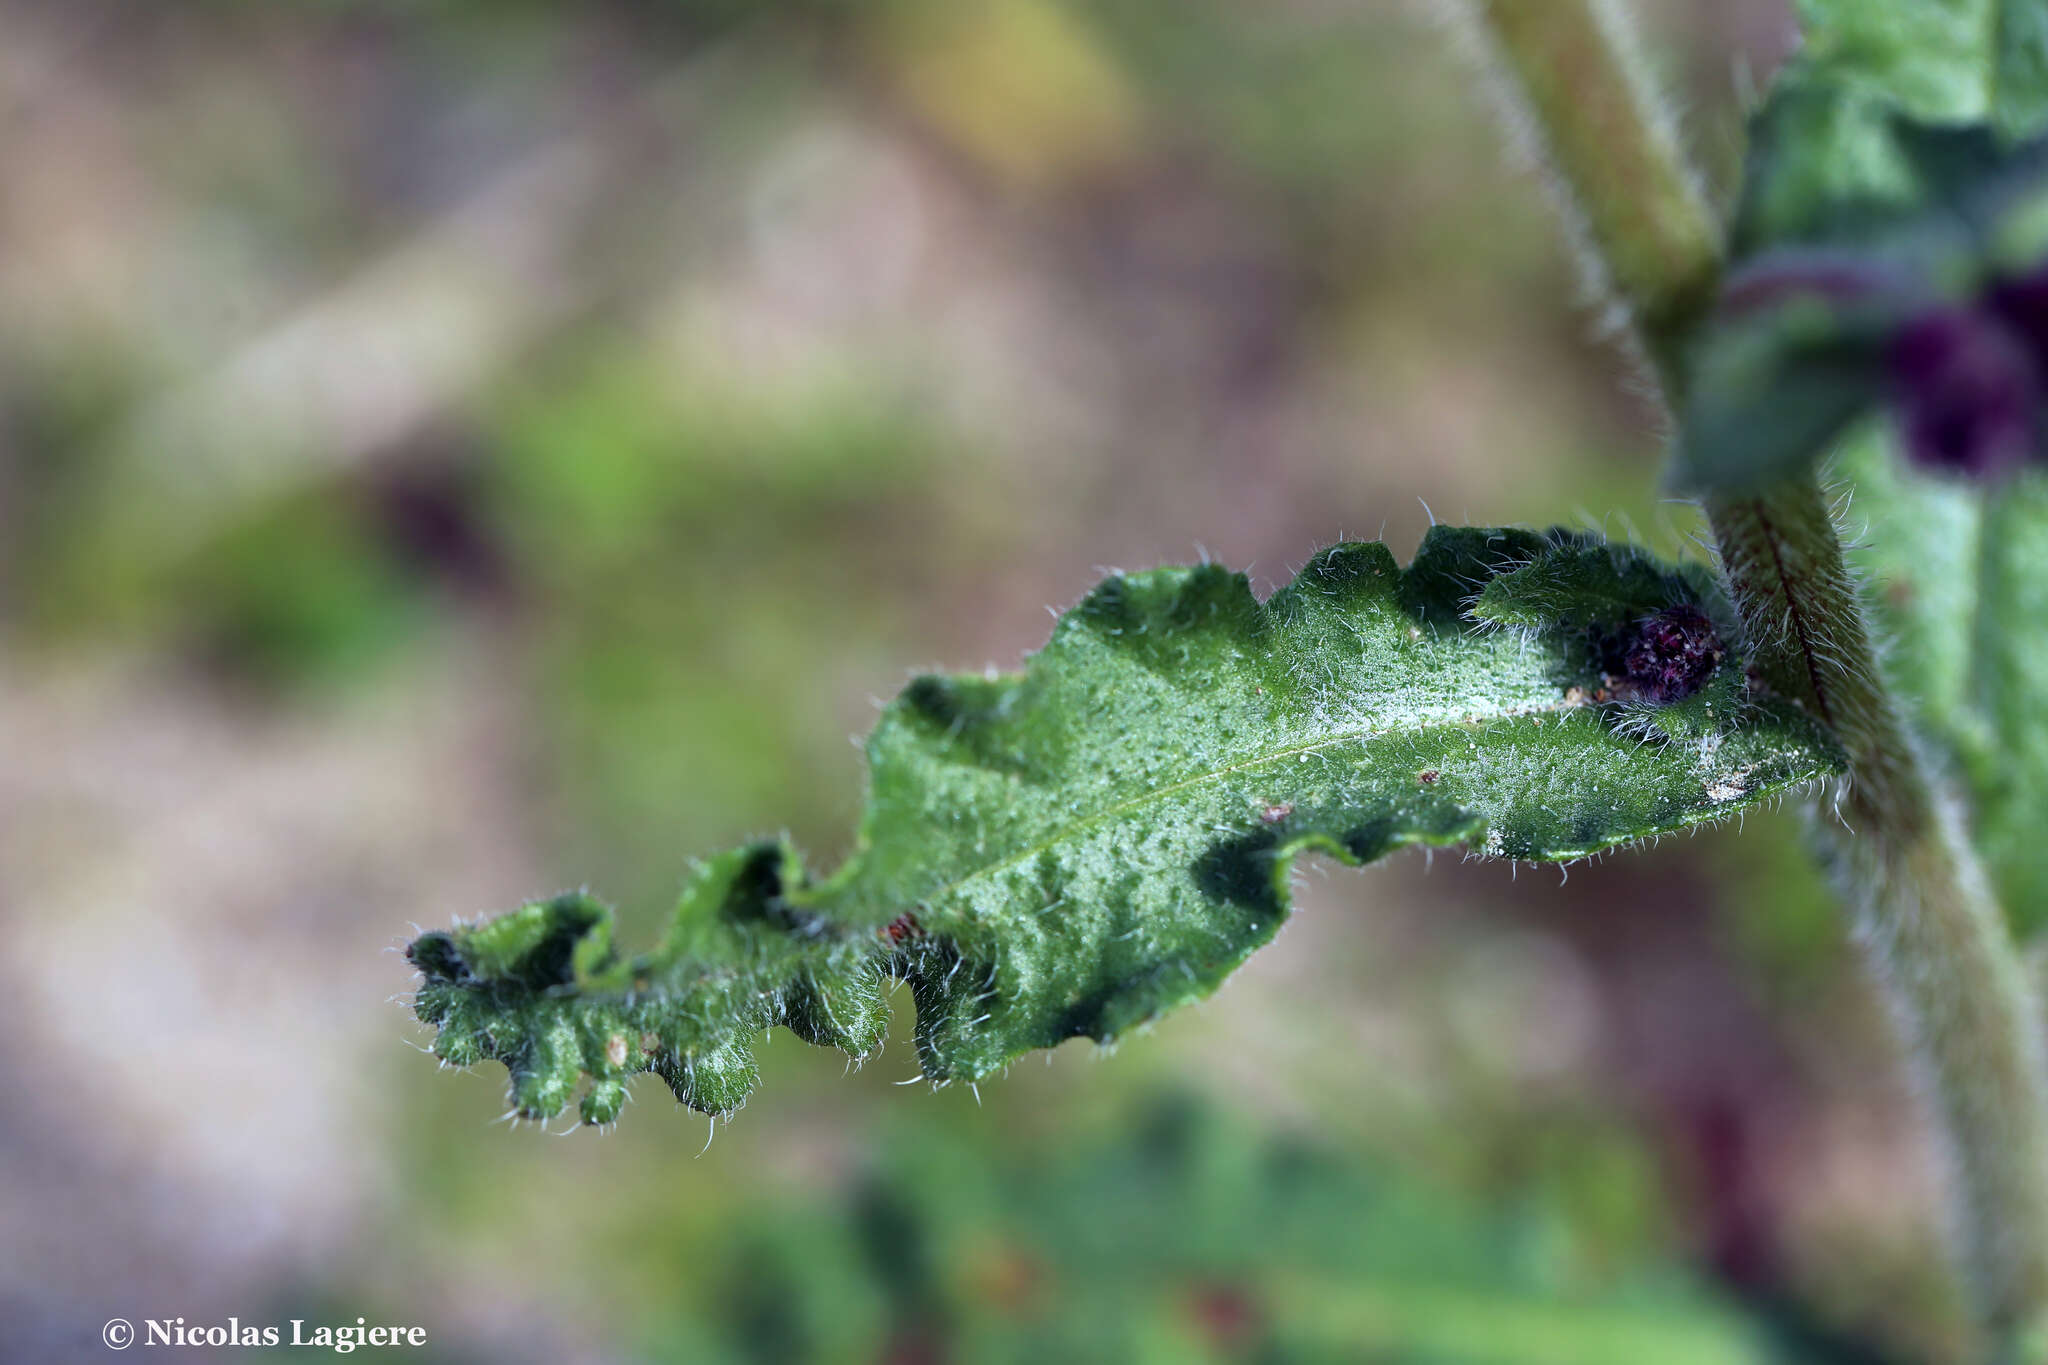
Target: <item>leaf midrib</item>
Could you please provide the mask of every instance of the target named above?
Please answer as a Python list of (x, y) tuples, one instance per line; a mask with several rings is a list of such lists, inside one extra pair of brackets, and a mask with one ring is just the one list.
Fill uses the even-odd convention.
[(978, 868), (920, 899), (920, 905), (936, 905), (973, 881), (996, 874), (1036, 856), (1064, 842), (1083, 829), (1093, 827), (1148, 803), (1164, 800), (1181, 791), (1285, 759), (1347, 743), (1368, 742), (1396, 734), (1423, 733), (1461, 727), (1475, 728), (1503, 720), (1535, 715), (1546, 715), (1585, 708), (1590, 701), (1560, 698), (1554, 702), (1498, 710), (1482, 717), (1462, 717), (1354, 730), (1236, 762), (1137, 795), (1072, 820), (1056, 828), (1050, 835), (1008, 856)]

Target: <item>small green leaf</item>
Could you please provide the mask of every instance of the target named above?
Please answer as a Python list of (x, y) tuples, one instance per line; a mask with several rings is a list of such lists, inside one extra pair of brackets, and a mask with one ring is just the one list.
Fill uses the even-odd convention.
[(922, 1066), (933, 1080), (983, 1078), (1025, 1052), (1080, 1035), (1107, 1041), (1213, 989), (1289, 915), (1289, 872), (1303, 851), (1365, 864), (1407, 844), (1468, 845), (1477, 855), (1561, 862), (1714, 819), (1839, 770), (1832, 741), (1796, 709), (1744, 699), (1742, 654), (1729, 640), (1699, 692), (1663, 707), (1608, 700), (1612, 653), (1644, 613), (1683, 605), (1725, 623), (1728, 613), (1706, 576), (1573, 535), (1435, 528), (1405, 573), (1381, 544), (1334, 545), (1263, 605), (1242, 576), (1211, 565), (1111, 577), (1059, 621), (1048, 644), (1018, 677), (920, 677), (889, 707), (869, 742), (870, 798), (855, 854), (828, 880), (811, 883), (786, 845), (760, 844), (698, 865), (661, 947), (628, 959), (610, 949), (608, 914), (576, 895), (415, 942), (420, 1017), (440, 1027), (436, 1051), (450, 1061), (502, 1060), (511, 1070), (514, 1108), (533, 1117), (558, 1113), (586, 1075), (585, 1120), (614, 1119), (630, 1074), (655, 1070), (685, 1103), (716, 1114), (737, 1106), (753, 1082), (752, 1035), (775, 1024), (860, 1055), (882, 1038), (887, 978), (912, 985)]
[[(1595, 535), (1552, 533), (1549, 546), (1524, 564), (1493, 576), (1473, 600), (1469, 614), (1477, 620), (1541, 630), (1582, 630), (1604, 623), (1629, 622), (1679, 604), (1719, 604), (1720, 598), (1712, 573), (1697, 563), (1666, 565), (1624, 544), (1613, 544)], [(1732, 635), (1731, 621), (1721, 621), (1725, 632)]]

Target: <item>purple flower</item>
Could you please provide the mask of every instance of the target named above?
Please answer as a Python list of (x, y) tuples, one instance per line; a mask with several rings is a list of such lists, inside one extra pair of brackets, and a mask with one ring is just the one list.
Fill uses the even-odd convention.
[(1691, 604), (1677, 604), (1637, 622), (1623, 644), (1621, 654), (1622, 676), (1620, 680), (1627, 693), (1654, 704), (1665, 705), (1692, 695), (1704, 685), (1724, 656), (1724, 648), (1710, 619)]
[[(1888, 362), (1909, 456), (1923, 466), (1977, 476), (1999, 474), (2024, 461), (2033, 450), (2039, 418), (2039, 354), (2024, 331), (2001, 317), (1995, 290), (1983, 307), (1942, 306), (1924, 311), (1906, 323), (1890, 342)], [(2026, 317), (2048, 323), (2048, 287), (2031, 286)]]

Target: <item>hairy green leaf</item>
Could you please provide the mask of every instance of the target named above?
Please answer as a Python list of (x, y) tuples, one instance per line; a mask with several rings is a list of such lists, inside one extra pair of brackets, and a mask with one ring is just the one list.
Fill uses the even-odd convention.
[(933, 1080), (982, 1078), (1027, 1051), (1080, 1035), (1107, 1041), (1213, 989), (1287, 918), (1291, 864), (1307, 850), (1365, 864), (1407, 844), (1466, 845), (1481, 856), (1564, 861), (1724, 816), (1838, 769), (1832, 741), (1797, 710), (1743, 698), (1743, 659), (1729, 638), (1702, 686), (1654, 706), (1614, 673), (1643, 614), (1685, 605), (1694, 619), (1729, 620), (1706, 577), (1574, 535), (1435, 528), (1405, 573), (1381, 544), (1335, 545), (1262, 605), (1242, 575), (1209, 565), (1110, 577), (1067, 614), (1021, 676), (919, 677), (887, 710), (869, 742), (870, 799), (855, 853), (829, 880), (811, 882), (787, 845), (762, 843), (699, 864), (659, 948), (628, 958), (611, 946), (609, 912), (580, 894), (536, 904), (492, 922), (421, 937), (410, 954), (426, 978), (417, 1005), (449, 1062), (504, 1061), (521, 1114), (557, 1114), (587, 1074), (586, 1121), (615, 1118), (630, 1075), (655, 1070), (687, 1105), (717, 1114), (737, 1106), (753, 1083), (752, 1035), (775, 1024), (861, 1055), (883, 1036), (887, 980), (911, 984), (922, 1066)]
[(1596, 537), (1553, 533), (1544, 549), (1520, 565), (1504, 569), (1488, 579), (1470, 603), (1469, 614), (1477, 620), (1541, 631), (1583, 630), (1635, 620), (1684, 603), (1718, 609), (1723, 605), (1713, 575), (1699, 563), (1667, 565), (1626, 545), (1609, 543)]

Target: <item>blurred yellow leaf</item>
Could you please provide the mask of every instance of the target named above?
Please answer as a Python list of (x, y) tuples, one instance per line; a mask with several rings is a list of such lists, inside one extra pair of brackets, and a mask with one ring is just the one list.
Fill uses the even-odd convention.
[(1123, 71), (1086, 25), (1067, 9), (1044, 0), (983, 0), (979, 3), (910, 4), (890, 8), (877, 36), (883, 66), (904, 102), (952, 146), (1001, 179), (1034, 191), (1055, 190), (1128, 158), (1138, 138), (1139, 102)]

